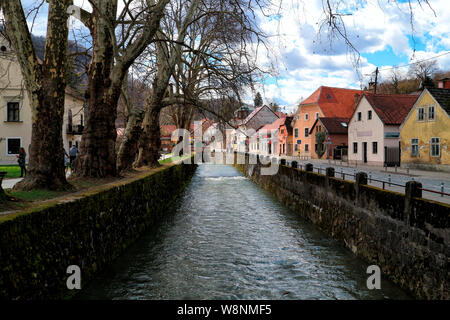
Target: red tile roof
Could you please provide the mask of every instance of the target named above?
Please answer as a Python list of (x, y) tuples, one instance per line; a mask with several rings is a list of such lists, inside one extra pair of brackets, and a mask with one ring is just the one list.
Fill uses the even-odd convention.
[(329, 118), (336, 117), (350, 118), (356, 106), (356, 103), (365, 91), (359, 90), (321, 86), (320, 88), (316, 90), (313, 94), (301, 103), (301, 105), (316, 104), (319, 106), (325, 117)]
[(410, 95), (388, 94), (375, 94), (365, 93), (364, 95), (367, 99), (377, 114), (384, 123), (388, 125), (400, 125), (404, 120), (407, 116), (412, 108), (419, 97), (418, 95)]
[(328, 133), (329, 134), (347, 134), (348, 130), (348, 126), (349, 118), (338, 118), (340, 117), (328, 118), (322, 117), (317, 120), (316, 121), (310, 131), (312, 133), (313, 129), (317, 124), (319, 120)]

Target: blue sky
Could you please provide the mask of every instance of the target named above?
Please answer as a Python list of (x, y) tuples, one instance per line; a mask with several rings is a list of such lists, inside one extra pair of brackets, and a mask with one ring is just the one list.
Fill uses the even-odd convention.
[[(411, 29), (409, 8), (406, 0), (401, 1), (397, 4), (387, 0), (350, 0), (345, 2), (350, 6), (341, 7), (341, 11), (353, 14), (344, 18), (348, 35), (352, 43), (361, 54), (361, 63), (359, 67), (355, 67), (352, 55), (347, 52), (348, 46), (340, 39), (335, 38), (331, 42), (326, 31), (318, 32), (322, 15), (322, 0), (300, 1), (283, 1), (281, 15), (274, 19), (261, 17), (263, 29), (270, 34), (280, 34), (280, 37), (271, 37), (271, 48), (274, 50), (267, 55), (260, 53), (259, 59), (263, 65), (276, 60), (279, 69), (278, 82), (273, 78), (266, 79), (259, 88), (267, 102), (275, 101), (293, 111), (301, 100), (307, 97), (321, 85), (357, 88), (364, 87), (370, 79), (370, 75), (378, 66), (381, 71), (380, 78), (388, 78), (391, 71), (385, 70), (395, 66), (402, 66), (417, 61), (430, 58), (450, 51), (450, 11), (447, 0), (430, 0), (431, 10), (424, 2), (421, 7), (414, 2), (414, 43)], [(450, 54), (435, 59), (442, 70), (450, 70)], [(397, 69), (402, 73), (407, 73), (408, 66)]]
[[(270, 51), (260, 50), (256, 56), (261, 66), (276, 65), (277, 75), (268, 77), (256, 86), (256, 90), (261, 92), (266, 103), (275, 102), (293, 111), (300, 101), (307, 97), (321, 85), (357, 88), (364, 87), (370, 79), (370, 75), (378, 66), (381, 71), (380, 78), (388, 78), (390, 71), (383, 70), (436, 56), (450, 51), (450, 12), (448, 0), (430, 0), (431, 10), (424, 2), (421, 7), (414, 1), (414, 32), (415, 45), (412, 39), (409, 8), (406, 0), (399, 0), (398, 4), (388, 0), (350, 0), (344, 1), (345, 6), (340, 5), (340, 12), (352, 13), (344, 21), (349, 38), (361, 55), (361, 64), (355, 67), (353, 56), (348, 51), (348, 46), (339, 38), (330, 38), (326, 30), (319, 31), (320, 22), (323, 17), (322, 0), (296, 0), (282, 1), (281, 10), (278, 14), (278, 3), (282, 0), (274, 0), (277, 13), (268, 17), (260, 15), (261, 28), (270, 36), (268, 42)], [(46, 6), (35, 22), (33, 34), (46, 35)], [(450, 54), (436, 59), (441, 70), (450, 70)], [(245, 96), (247, 102), (252, 103), (254, 93), (249, 89)], [(35, 0), (23, 0), (24, 8), (31, 8)], [(87, 0), (74, 0), (77, 5), (87, 4)], [(408, 67), (398, 69), (404, 73), (408, 72)], [(332, 0), (333, 4), (340, 0)]]

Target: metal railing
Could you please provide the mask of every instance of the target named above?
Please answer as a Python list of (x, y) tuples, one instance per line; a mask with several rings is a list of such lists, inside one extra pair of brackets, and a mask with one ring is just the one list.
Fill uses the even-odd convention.
[[(393, 186), (402, 188), (406, 188), (406, 184), (400, 184), (392, 181), (390, 173), (387, 180), (374, 179), (369, 171), (368, 178), (368, 184), (375, 182), (377, 182), (381, 184), (383, 190), (386, 190), (387, 185), (389, 187)], [(444, 183), (441, 183), (441, 191), (438, 191), (426, 188), (418, 188), (422, 191), (440, 195), (442, 197), (446, 196), (450, 196), (450, 193), (446, 193), (444, 189)], [(356, 169), (353, 174), (344, 172), (342, 168), (340, 171), (341, 172), (335, 171), (335, 175), (340, 175), (343, 181), (347, 177), (352, 177), (352, 180), (356, 180)], [(318, 167), (313, 167), (313, 172), (317, 171), (318, 174), (322, 174), (322, 171), (326, 173), (326, 168)], [(304, 171), (306, 171), (306, 164), (297, 163), (297, 169)], [(292, 167), (292, 163), (296, 160), (289, 162)], [(412, 180), (414, 181), (414, 177)]]

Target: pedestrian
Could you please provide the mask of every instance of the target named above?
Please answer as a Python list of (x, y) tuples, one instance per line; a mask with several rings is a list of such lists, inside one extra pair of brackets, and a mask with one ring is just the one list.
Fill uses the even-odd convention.
[(19, 177), (24, 177), (25, 174), (26, 176), (26, 153), (23, 147), (22, 146), (19, 150), (19, 155), (15, 156), (18, 158), (18, 162), (19, 166), (21, 169), (21, 176)]
[(78, 150), (76, 146), (74, 145), (70, 148), (69, 152), (70, 160), (70, 165), (72, 171), (73, 168), (73, 162), (77, 156), (78, 152)]
[(69, 167), (70, 161), (70, 160), (69, 156), (65, 149), (63, 149), (64, 151), (64, 161), (65, 171), (66, 175)]

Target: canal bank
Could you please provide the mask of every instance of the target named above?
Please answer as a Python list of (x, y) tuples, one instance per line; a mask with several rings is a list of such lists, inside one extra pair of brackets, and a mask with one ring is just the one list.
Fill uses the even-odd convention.
[(147, 233), (111, 264), (80, 292), (76, 299), (292, 299), (296, 300), (311, 299), (406, 299), (411, 298), (403, 291), (382, 276), (381, 290), (369, 290), (366, 285), (368, 264), (357, 258), (338, 242), (282, 204), (270, 193), (259, 187), (232, 166), (206, 165), (199, 166), (190, 183), (173, 204), (154, 232)]
[(261, 170), (269, 165), (249, 164), (249, 156), (241, 154), (242, 164), (236, 164), (237, 168), (258, 185), (275, 195), (279, 201), (291, 208), (302, 217), (313, 223), (347, 247), (357, 256), (371, 264), (378, 265), (384, 275), (416, 297), (422, 299), (450, 299), (449, 263), (450, 235), (450, 206), (416, 197), (411, 189), (407, 191), (408, 196), (365, 185), (363, 175), (358, 175), (355, 182), (344, 181), (333, 177), (333, 170), (329, 170), (327, 176), (282, 165), (276, 165), (275, 174), (264, 175)]
[(81, 284), (87, 283), (96, 274), (117, 257), (132, 243), (158, 222), (172, 203), (188, 183), (196, 169), (196, 165), (178, 164), (159, 168), (118, 183), (99, 187), (86, 193), (65, 199), (51, 201), (35, 208), (0, 217), (0, 299), (54, 299), (70, 297), (76, 292), (69, 290), (66, 283), (69, 276), (67, 272), (69, 266), (78, 266), (81, 270)]

